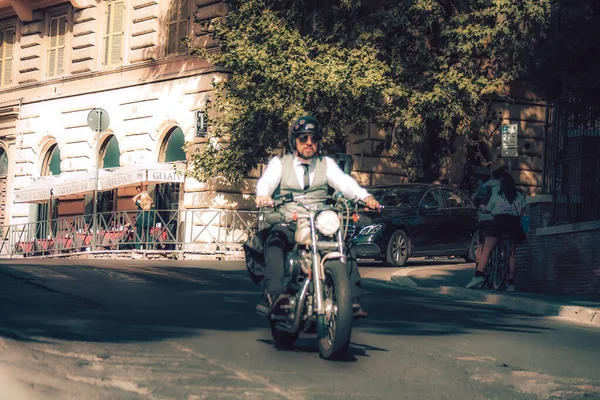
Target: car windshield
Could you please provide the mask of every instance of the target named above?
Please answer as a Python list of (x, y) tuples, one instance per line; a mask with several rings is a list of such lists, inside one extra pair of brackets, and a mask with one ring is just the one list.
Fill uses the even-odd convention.
[(417, 200), (421, 189), (407, 188), (379, 188), (377, 189), (370, 189), (369, 191), (382, 206), (389, 207), (401, 206), (408, 207), (412, 207)]

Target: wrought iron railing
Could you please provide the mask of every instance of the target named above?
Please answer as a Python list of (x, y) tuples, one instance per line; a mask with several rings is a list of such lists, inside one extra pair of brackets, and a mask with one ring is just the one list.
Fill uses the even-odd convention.
[(257, 211), (217, 210), (202, 210), (152, 210), (144, 212), (124, 211), (101, 213), (97, 214), (97, 223), (94, 229), (91, 215), (76, 216), (28, 223), (10, 225), (2, 227), (0, 247), (0, 257), (31, 256), (43, 256), (98, 251), (158, 250), (184, 252), (189, 251), (218, 251), (239, 247), (257, 227)]
[(600, 220), (600, 157), (600, 116), (597, 111), (583, 109), (583, 112), (573, 104), (566, 102), (549, 105), (547, 111), (547, 126), (544, 163), (544, 181), (543, 188), (545, 192), (553, 194), (553, 224), (574, 223), (587, 221)]

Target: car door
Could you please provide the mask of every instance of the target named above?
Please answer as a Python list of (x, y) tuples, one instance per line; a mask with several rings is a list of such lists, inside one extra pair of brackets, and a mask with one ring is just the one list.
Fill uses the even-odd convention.
[(443, 229), (445, 215), (444, 214), (444, 205), (439, 188), (433, 188), (426, 191), (423, 195), (417, 206), (417, 210), (418, 220), (413, 229), (413, 237), (412, 250), (411, 254), (416, 255), (420, 253), (429, 253), (434, 252), (439, 247), (442, 236), (444, 234)]
[(461, 255), (463, 250), (468, 249), (472, 234), (476, 228), (477, 220), (477, 211), (470, 199), (465, 193), (456, 188), (441, 188), (442, 194), (446, 208), (447, 217), (446, 222), (447, 226), (446, 231), (447, 235), (446, 240), (443, 246), (446, 250), (458, 250)]

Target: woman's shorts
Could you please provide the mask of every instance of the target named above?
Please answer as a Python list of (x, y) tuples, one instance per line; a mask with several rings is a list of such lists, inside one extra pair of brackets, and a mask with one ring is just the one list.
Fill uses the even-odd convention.
[(499, 238), (503, 234), (509, 235), (516, 243), (523, 243), (528, 238), (523, 230), (520, 217), (506, 214), (500, 214), (495, 216), (487, 232), (487, 236)]

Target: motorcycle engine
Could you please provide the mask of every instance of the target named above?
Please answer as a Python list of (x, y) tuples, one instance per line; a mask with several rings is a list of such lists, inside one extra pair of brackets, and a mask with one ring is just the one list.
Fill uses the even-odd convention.
[(303, 251), (299, 253), (294, 251), (288, 253), (286, 262), (285, 275), (285, 285), (291, 281), (296, 281), (301, 274), (308, 275), (310, 270), (312, 261), (310, 252), (305, 252)]

